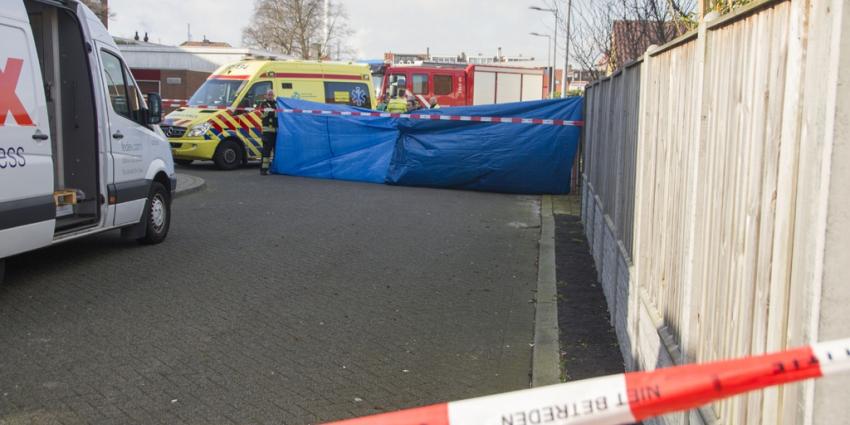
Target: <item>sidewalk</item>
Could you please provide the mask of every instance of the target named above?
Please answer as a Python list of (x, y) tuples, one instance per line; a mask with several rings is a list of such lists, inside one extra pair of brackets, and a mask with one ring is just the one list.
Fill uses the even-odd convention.
[(204, 179), (191, 175), (179, 173), (175, 173), (177, 181), (177, 185), (174, 197), (179, 198), (202, 190), (206, 187), (206, 183)]
[(572, 381), (624, 372), (624, 363), (610, 319), (601, 285), (597, 282), (597, 272), (586, 240), (580, 215), (580, 197), (575, 195), (553, 197), (553, 208), (555, 216), (555, 242), (558, 303), (558, 321), (560, 332), (561, 362), (564, 381)]

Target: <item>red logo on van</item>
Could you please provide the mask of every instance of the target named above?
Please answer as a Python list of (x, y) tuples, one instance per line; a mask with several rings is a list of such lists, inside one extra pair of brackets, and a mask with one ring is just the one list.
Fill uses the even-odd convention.
[(6, 64), (3, 70), (0, 70), (0, 126), (5, 125), (6, 117), (10, 112), (19, 126), (34, 126), (34, 124), (16, 93), (16, 89), (23, 64), (23, 60), (15, 58), (7, 58)]

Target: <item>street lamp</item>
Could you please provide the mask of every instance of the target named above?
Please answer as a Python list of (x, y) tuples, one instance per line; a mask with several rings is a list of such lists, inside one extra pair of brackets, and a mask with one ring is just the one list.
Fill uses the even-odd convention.
[(572, 2), (571, 0), (567, 0), (566, 25), (566, 40), (565, 45), (566, 49), (565, 58), (565, 65), (563, 81), (563, 86), (562, 97), (565, 98), (568, 96), (569, 90), (569, 71), (570, 49), (571, 39), (570, 41), (571, 33), (570, 20), (571, 16)]
[[(554, 36), (553, 37), (554, 41), (553, 58), (553, 64), (557, 64), (557, 36), (559, 20), (559, 14), (557, 9), (551, 9), (543, 8), (536, 6), (530, 6), (529, 9), (544, 12), (550, 12), (554, 14), (555, 18)], [(550, 83), (550, 98), (554, 98), (555, 90), (555, 65), (552, 68), (552, 75)]]
[(530, 35), (538, 37), (544, 37), (548, 39), (547, 46), (547, 67), (551, 68), (549, 73), (550, 79), (550, 86), (555, 82), (552, 81), (554, 69), (553, 65), (551, 61), (551, 45), (552, 39), (551, 35), (536, 33), (538, 32), (531, 32)]

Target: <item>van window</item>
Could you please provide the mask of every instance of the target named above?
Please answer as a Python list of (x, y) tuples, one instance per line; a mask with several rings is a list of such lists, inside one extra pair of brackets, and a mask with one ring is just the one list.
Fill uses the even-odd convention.
[(434, 91), (435, 95), (451, 95), (453, 91), (453, 77), (450, 75), (434, 75)]
[(413, 74), (412, 80), (413, 86), (413, 90), (414, 94), (429, 94), (428, 85), (428, 74)]
[(128, 77), (129, 73), (125, 69), (120, 59), (116, 56), (106, 51), (101, 51), (104, 68), (104, 73), (107, 84), (106, 88), (114, 111), (118, 114), (134, 121), (139, 121), (140, 113), (143, 104), (133, 79)]
[(371, 108), (371, 94), (367, 84), (361, 83), (335, 82), (325, 82), (325, 102), (331, 104), (347, 104), (353, 106)]
[(253, 107), (263, 101), (268, 90), (272, 90), (272, 81), (262, 81), (254, 84), (247, 92), (240, 103), (240, 107), (245, 108)]

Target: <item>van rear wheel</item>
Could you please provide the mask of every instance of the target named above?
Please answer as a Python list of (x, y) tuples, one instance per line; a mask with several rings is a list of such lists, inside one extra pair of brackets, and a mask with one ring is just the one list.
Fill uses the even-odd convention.
[(148, 245), (157, 244), (164, 241), (168, 233), (170, 226), (170, 210), (171, 198), (169, 193), (161, 183), (157, 182), (153, 182), (151, 186), (143, 217), (146, 221), (145, 226), (145, 236), (136, 240), (140, 243)]
[(243, 151), (241, 146), (233, 140), (226, 140), (221, 142), (216, 150), (213, 160), (220, 169), (225, 170), (232, 170), (237, 168), (243, 163)]

